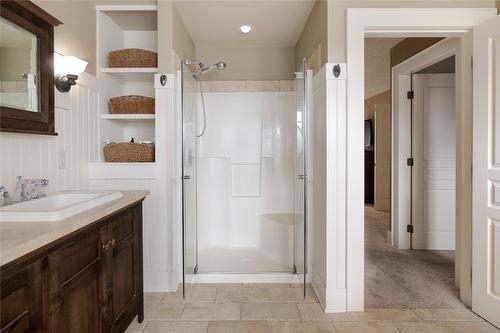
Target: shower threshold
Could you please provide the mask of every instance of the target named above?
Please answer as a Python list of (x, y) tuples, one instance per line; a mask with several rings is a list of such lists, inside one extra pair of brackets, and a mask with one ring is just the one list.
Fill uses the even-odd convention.
[(186, 274), (186, 283), (303, 283), (303, 274), (294, 274), (290, 272), (280, 272), (258, 273), (215, 273), (199, 272), (196, 274)]

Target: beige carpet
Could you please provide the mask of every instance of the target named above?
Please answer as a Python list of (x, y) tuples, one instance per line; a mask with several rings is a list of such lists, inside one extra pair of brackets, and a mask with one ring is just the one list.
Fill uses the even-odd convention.
[(369, 308), (463, 308), (464, 306), (459, 300), (459, 291), (454, 285), (454, 251), (428, 251), (398, 250), (390, 246), (387, 241), (387, 231), (390, 227), (389, 213), (379, 212), (370, 207), (366, 207), (365, 215), (365, 306)]

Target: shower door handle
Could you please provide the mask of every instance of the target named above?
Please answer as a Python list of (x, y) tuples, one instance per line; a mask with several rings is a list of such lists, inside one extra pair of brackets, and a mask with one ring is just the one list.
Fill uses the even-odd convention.
[(191, 178), (191, 176), (187, 175), (183, 176), (183, 179), (186, 180), (190, 180)]

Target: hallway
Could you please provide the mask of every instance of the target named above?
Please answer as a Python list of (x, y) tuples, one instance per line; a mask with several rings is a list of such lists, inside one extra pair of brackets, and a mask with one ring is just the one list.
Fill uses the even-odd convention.
[(365, 299), (365, 307), (370, 308), (463, 308), (464, 306), (459, 299), (459, 291), (454, 285), (454, 251), (420, 251), (398, 250), (390, 246), (387, 240), (387, 232), (390, 227), (390, 218), (389, 213), (377, 211), (372, 207), (365, 207), (365, 284), (366, 288)]

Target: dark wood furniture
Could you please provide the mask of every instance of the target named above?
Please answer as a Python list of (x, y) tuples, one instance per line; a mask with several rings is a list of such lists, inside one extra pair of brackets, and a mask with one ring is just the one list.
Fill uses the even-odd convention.
[(141, 323), (144, 317), (142, 259), (142, 204), (139, 202), (41, 248), (0, 268), (0, 332), (52, 332), (63, 333), (96, 332), (124, 332), (136, 315)]
[(33, 2), (25, 0), (2, 0), (0, 3), (0, 16), (6, 20), (11, 22), (18, 26), (23, 28), (32, 33), (37, 37), (37, 62), (38, 66), (36, 75), (37, 79), (38, 92), (38, 112), (28, 111), (4, 106), (0, 106), (0, 131), (52, 135), (56, 135), (54, 121), (54, 26), (61, 24), (61, 22), (34, 4)]

